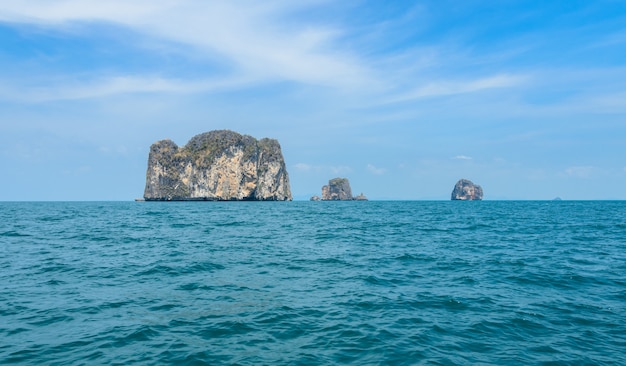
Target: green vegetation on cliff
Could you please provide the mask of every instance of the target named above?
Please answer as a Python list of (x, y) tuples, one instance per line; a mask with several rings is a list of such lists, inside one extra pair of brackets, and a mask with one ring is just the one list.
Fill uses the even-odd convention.
[(195, 135), (184, 147), (180, 148), (170, 140), (162, 140), (152, 145), (150, 150), (144, 195), (145, 200), (292, 200), (286, 168), (278, 140), (265, 138), (260, 140), (228, 130), (218, 130)]

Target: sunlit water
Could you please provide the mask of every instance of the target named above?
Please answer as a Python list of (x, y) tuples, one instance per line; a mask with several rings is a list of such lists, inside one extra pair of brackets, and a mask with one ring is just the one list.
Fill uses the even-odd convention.
[(0, 203), (0, 362), (41, 365), (144, 364), (399, 364), (626, 364), (626, 202), (421, 202), (369, 202), (160, 202)]

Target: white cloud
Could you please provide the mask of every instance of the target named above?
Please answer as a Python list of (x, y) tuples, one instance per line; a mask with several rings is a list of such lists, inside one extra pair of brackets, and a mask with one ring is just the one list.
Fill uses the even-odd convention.
[(471, 160), (474, 158), (464, 155), (458, 155), (454, 157), (451, 159), (462, 160)]
[(14, 100), (32, 102), (42, 102), (54, 100), (76, 100), (105, 97), (115, 95), (133, 93), (190, 93), (202, 91), (221, 90), (235, 87), (246, 83), (246, 80), (231, 79), (188, 81), (177, 79), (170, 79), (157, 76), (113, 76), (84, 81), (68, 80), (54, 81), (43, 86), (33, 87), (28, 87), (6, 80), (4, 85), (0, 87), (0, 98), (7, 100)]
[(499, 74), (491, 76), (472, 80), (440, 81), (431, 82), (425, 85), (393, 97), (386, 102), (390, 103), (399, 102), (416, 99), (469, 93), (482, 91), (490, 89), (515, 87), (520, 85), (526, 81), (529, 77), (522, 75)]
[(565, 174), (571, 177), (582, 178), (588, 178), (593, 174), (596, 169), (595, 167), (591, 166), (572, 166), (574, 167), (570, 167), (565, 170)]
[(372, 173), (372, 174), (381, 175), (385, 173), (386, 171), (387, 170), (383, 168), (379, 168), (371, 164), (368, 164), (367, 167), (368, 171)]
[(65, 169), (63, 172), (64, 175), (69, 176), (75, 176), (73, 177), (84, 175), (89, 173), (92, 171), (92, 167), (88, 165), (81, 165), (83, 166), (76, 167), (72, 169)]
[(9, 158), (20, 160), (29, 161), (40, 161), (46, 158), (46, 153), (40, 146), (19, 142), (12, 146), (5, 146), (6, 150), (3, 150)]
[(120, 155), (125, 156), (129, 154), (129, 149), (125, 146), (120, 145), (115, 147), (111, 146), (101, 146), (99, 149), (100, 152), (105, 155)]
[(601, 38), (595, 43), (590, 44), (589, 47), (593, 49), (593, 48), (608, 47), (614, 47), (626, 43), (626, 32), (620, 30), (619, 32), (608, 34), (602, 38)]
[(596, 95), (589, 98), (585, 101), (577, 101), (580, 108), (608, 113), (622, 113), (626, 112), (626, 92), (617, 92), (613, 93), (600, 94)]
[(332, 166), (331, 165), (330, 170), (333, 174), (346, 174), (352, 172), (352, 168), (351, 168), (348, 166)]
[(329, 173), (339, 175), (343, 174), (347, 174), (353, 171), (351, 167), (347, 166), (339, 166), (317, 165), (313, 165), (305, 163), (297, 163), (293, 165), (295, 169), (302, 172), (308, 172), (312, 171), (312, 172), (328, 174)]
[[(526, 81), (527, 76), (504, 73), (468, 80), (432, 80), (422, 78), (422, 69), (441, 63), (434, 51), (428, 51), (423, 66), (416, 68), (406, 67), (407, 59), (395, 60), (395, 55), (372, 57), (370, 51), (360, 55), (358, 49), (348, 50), (340, 45), (342, 37), (355, 36), (346, 29), (324, 23), (287, 21), (295, 14), (316, 5), (319, 1), (292, 2), (288, 1), (256, 2), (237, 1), (213, 2), (195, 0), (163, 1), (141, 0), (130, 1), (120, 0), (99, 1), (83, 0), (61, 0), (55, 1), (32, 0), (8, 2), (0, 8), (0, 22), (30, 24), (78, 33), (92, 24), (110, 24), (128, 29), (151, 40), (161, 40), (187, 46), (185, 51), (197, 57), (223, 62), (230, 72), (220, 80), (173, 79), (157, 75), (111, 75), (107, 77), (96, 75), (79, 85), (52, 83), (35, 88), (16, 82), (6, 85), (0, 93), (3, 98), (38, 101), (65, 99), (95, 98), (114, 94), (150, 92), (195, 92), (221, 90), (230, 86), (286, 81), (378, 95), (377, 100), (390, 103), (422, 98), (475, 92), (489, 89), (514, 87)], [(396, 84), (401, 85), (390, 98), (381, 97), (380, 93), (389, 93)], [(387, 65), (385, 74), (379, 71), (381, 65)]]
[(361, 87), (370, 83), (368, 70), (356, 59), (331, 44), (341, 34), (340, 30), (327, 26), (278, 21), (292, 12), (310, 6), (305, 2), (298, 5), (288, 2), (254, 3), (238, 1), (218, 2), (194, 1), (158, 1), (138, 0), (134, 1), (110, 0), (105, 2), (82, 0), (49, 1), (33, 0), (3, 4), (0, 10), (0, 21), (32, 24), (63, 29), (75, 27), (84, 27), (93, 22), (102, 22), (122, 26), (144, 35), (191, 46), (195, 51), (213, 57), (217, 55), (226, 59), (236, 69), (238, 75), (257, 80), (285, 80), (341, 88)]
[(293, 166), (298, 170), (303, 171), (310, 171), (312, 168), (312, 166), (308, 164), (304, 163), (297, 163)]

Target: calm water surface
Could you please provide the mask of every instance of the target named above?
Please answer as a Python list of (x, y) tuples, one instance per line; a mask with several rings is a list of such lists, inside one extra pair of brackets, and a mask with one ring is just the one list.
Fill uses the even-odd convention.
[(152, 364), (303, 364), (411, 365), (494, 364), (559, 364), (626, 365), (626, 202), (497, 202), (371, 202), (137, 202), (0, 203), (0, 362), (39, 365)]

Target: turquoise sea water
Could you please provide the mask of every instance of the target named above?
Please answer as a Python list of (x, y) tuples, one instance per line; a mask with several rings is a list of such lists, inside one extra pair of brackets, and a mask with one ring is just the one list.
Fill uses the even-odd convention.
[(0, 362), (38, 365), (153, 364), (323, 365), (336, 364), (378, 365), (451, 364), (561, 364), (626, 365), (626, 202), (451, 202), (368, 202), (152, 202), (0, 203)]

